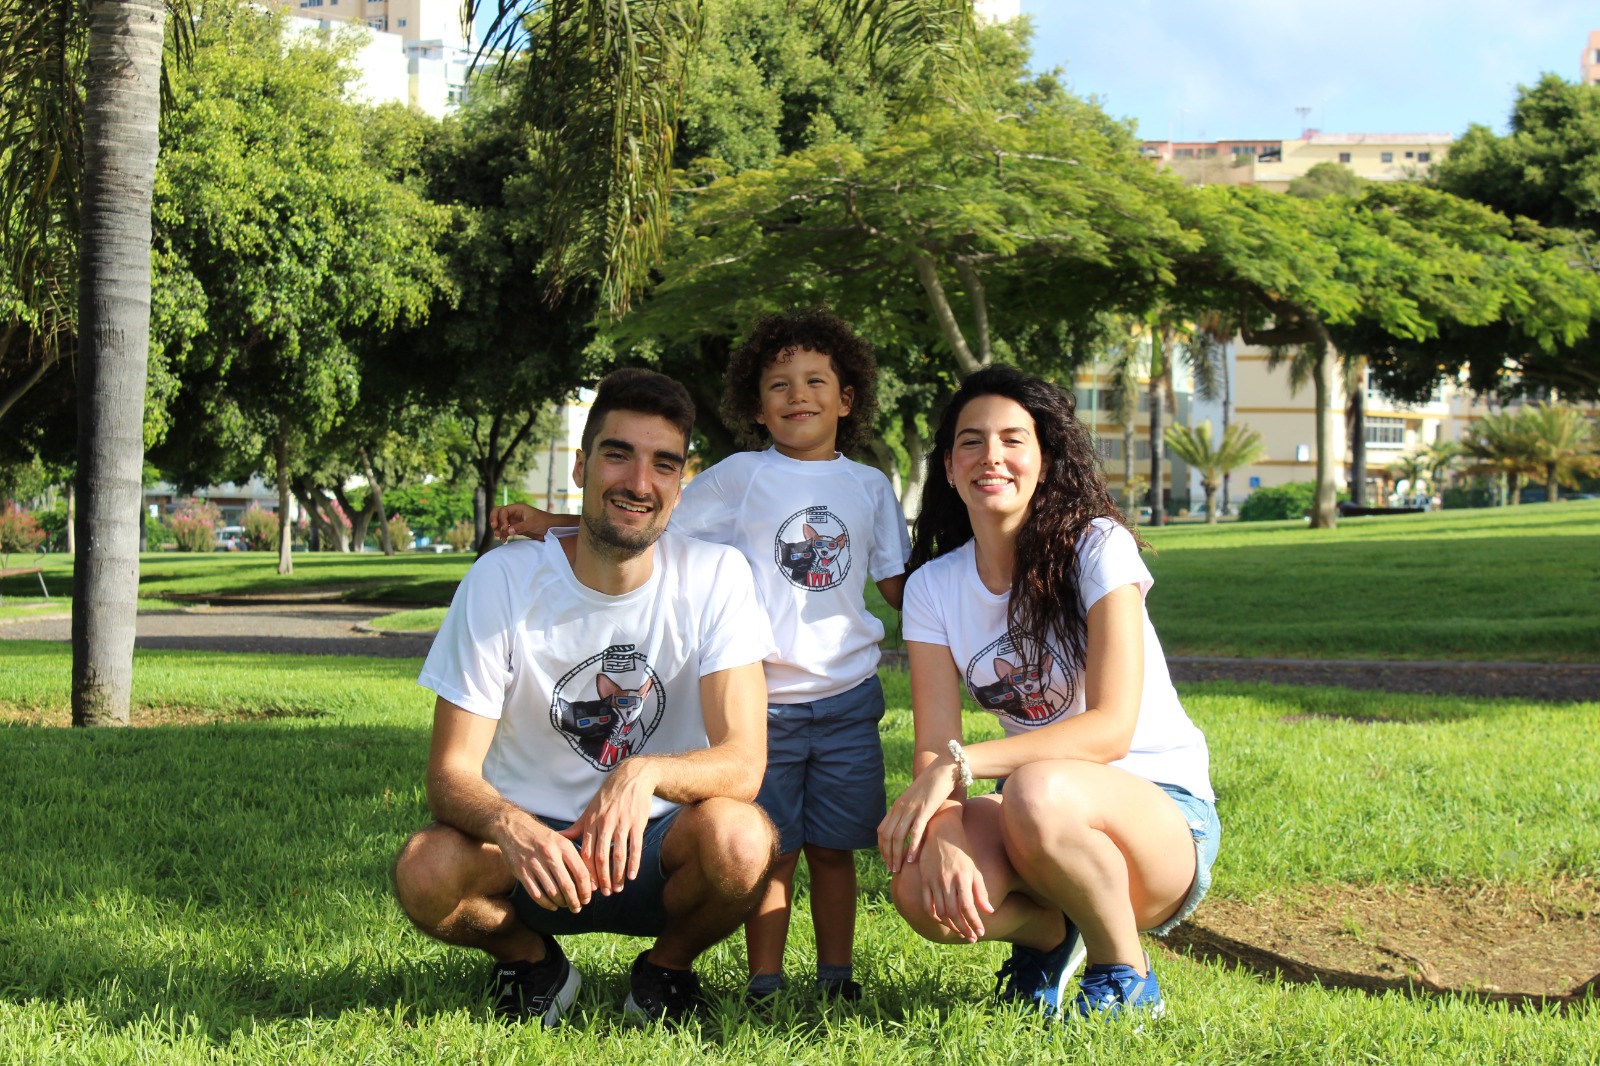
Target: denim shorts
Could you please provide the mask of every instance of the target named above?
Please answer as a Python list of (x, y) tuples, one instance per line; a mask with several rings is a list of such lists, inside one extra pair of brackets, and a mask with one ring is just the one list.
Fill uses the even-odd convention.
[[(643, 837), (643, 848), (638, 875), (619, 892), (603, 897), (596, 888), (589, 903), (576, 913), (564, 909), (548, 910), (533, 901), (519, 881), (514, 884), (510, 899), (521, 921), (535, 932), (557, 935), (605, 932), (644, 937), (658, 937), (666, 924), (663, 893), (667, 878), (661, 859), (662, 841), (682, 807), (648, 822)], [(570, 826), (572, 822), (540, 817), (542, 823), (558, 831)]]
[(1222, 829), (1214, 802), (1198, 798), (1181, 786), (1157, 783), (1159, 787), (1177, 803), (1187, 822), (1193, 839), (1196, 857), (1196, 872), (1187, 897), (1174, 915), (1157, 927), (1148, 932), (1159, 937), (1168, 933), (1194, 912), (1212, 883), (1212, 869), (1218, 853)]
[(808, 844), (845, 851), (877, 847), (877, 828), (886, 812), (884, 756), (878, 728), (886, 707), (881, 684), (875, 674), (845, 693), (809, 702), (768, 706), (768, 766), (756, 801), (768, 814), (780, 834), (780, 853), (788, 854)]

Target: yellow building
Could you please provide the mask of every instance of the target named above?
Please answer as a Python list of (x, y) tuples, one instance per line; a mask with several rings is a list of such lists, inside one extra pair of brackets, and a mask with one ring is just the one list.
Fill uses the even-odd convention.
[(1262, 153), (1254, 159), (1251, 182), (1271, 191), (1286, 191), (1290, 183), (1319, 163), (1334, 163), (1346, 166), (1360, 178), (1383, 181), (1404, 180), (1425, 176), (1432, 165), (1445, 157), (1453, 140), (1449, 133), (1325, 133), (1311, 129), (1300, 139), (1283, 141), (1277, 154)]

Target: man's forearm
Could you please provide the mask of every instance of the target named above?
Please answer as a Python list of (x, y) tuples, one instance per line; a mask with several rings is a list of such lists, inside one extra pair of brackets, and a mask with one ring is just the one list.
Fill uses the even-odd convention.
[(457, 829), (477, 839), (492, 843), (499, 843), (499, 828), (507, 816), (526, 813), (505, 798), (482, 776), (457, 770), (441, 770), (428, 773), (426, 791), (430, 810), (437, 821)]
[(727, 744), (671, 755), (650, 755), (633, 757), (651, 764), (650, 770), (656, 778), (653, 791), (655, 795), (674, 803), (691, 803), (717, 796), (751, 803), (759, 790), (765, 767), (765, 752), (753, 753)]

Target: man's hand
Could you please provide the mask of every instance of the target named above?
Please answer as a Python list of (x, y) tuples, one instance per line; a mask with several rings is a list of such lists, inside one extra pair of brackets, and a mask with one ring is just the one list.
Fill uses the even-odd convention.
[(526, 812), (514, 809), (502, 816), (495, 827), (494, 837), (512, 874), (523, 886), (535, 903), (547, 910), (565, 909), (576, 913), (591, 900), (593, 889), (592, 877), (576, 847), (565, 836), (551, 829)]
[(643, 835), (648, 822), (658, 777), (656, 760), (642, 755), (625, 759), (615, 767), (577, 820), (560, 835), (581, 845), (582, 864), (603, 896), (622, 891), (626, 882), (638, 876), (643, 850)]

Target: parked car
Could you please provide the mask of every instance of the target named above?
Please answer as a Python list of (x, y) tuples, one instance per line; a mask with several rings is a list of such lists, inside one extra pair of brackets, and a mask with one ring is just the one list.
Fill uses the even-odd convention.
[(242, 526), (233, 525), (220, 528), (216, 533), (216, 551), (246, 551), (245, 532)]

